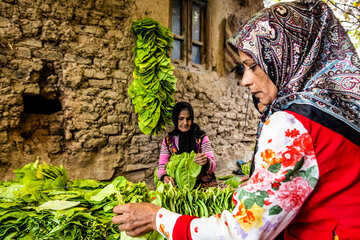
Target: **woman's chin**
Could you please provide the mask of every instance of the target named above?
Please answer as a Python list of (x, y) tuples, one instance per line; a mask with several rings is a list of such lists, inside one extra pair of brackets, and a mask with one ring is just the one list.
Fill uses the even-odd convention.
[(186, 133), (188, 131), (189, 131), (190, 128), (186, 128), (188, 129), (179, 129), (181, 132)]

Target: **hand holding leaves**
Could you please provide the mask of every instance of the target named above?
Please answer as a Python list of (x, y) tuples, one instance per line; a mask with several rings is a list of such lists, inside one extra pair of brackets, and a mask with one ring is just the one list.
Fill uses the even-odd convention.
[(133, 237), (141, 235), (149, 232), (155, 230), (156, 232), (156, 215), (158, 211), (161, 207), (154, 204), (148, 203), (127, 203), (129, 204), (118, 205), (114, 207), (113, 212), (117, 215), (112, 218), (113, 224), (119, 224), (120, 231), (126, 231), (126, 235)]
[(169, 176), (165, 176), (163, 180), (164, 183), (170, 183), (174, 186), (175, 186), (175, 182), (173, 178)]
[(207, 164), (208, 163), (208, 159), (205, 153), (197, 153), (196, 157), (195, 157), (194, 161), (201, 166), (203, 166)]

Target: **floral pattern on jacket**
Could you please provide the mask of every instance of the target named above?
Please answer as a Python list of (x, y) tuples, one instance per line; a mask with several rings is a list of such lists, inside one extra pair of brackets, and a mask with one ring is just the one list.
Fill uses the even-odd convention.
[[(237, 189), (233, 196), (235, 208), (232, 213), (225, 211), (209, 218), (199, 218), (191, 220), (190, 227), (192, 239), (271, 239), (276, 237), (291, 221), (299, 211), (304, 202), (313, 190), (319, 177), (319, 173), (311, 138), (308, 132), (294, 116), (285, 112), (277, 112), (270, 116), (264, 125), (258, 144), (258, 150), (255, 156), (255, 171), (245, 186)], [(178, 216), (173, 214), (173, 219), (166, 218), (168, 222), (157, 221), (157, 225), (163, 224), (170, 233), (168, 236), (172, 239), (172, 230), (167, 226), (173, 226)]]

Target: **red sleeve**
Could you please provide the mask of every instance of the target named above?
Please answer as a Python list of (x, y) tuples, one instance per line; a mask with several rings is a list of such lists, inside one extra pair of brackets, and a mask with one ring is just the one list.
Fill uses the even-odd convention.
[(193, 219), (198, 217), (194, 216), (182, 215), (177, 220), (174, 227), (172, 236), (173, 240), (192, 240), (191, 235), (190, 228), (190, 224)]

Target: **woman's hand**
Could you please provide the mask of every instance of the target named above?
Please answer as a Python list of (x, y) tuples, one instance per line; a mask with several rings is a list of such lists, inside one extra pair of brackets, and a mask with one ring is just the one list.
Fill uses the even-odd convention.
[(113, 212), (117, 215), (112, 218), (113, 224), (119, 224), (119, 231), (126, 231), (127, 236), (133, 237), (144, 234), (156, 229), (156, 215), (158, 211), (161, 207), (154, 204), (148, 203), (127, 203), (129, 204), (118, 205), (114, 207)]
[(208, 163), (208, 159), (205, 153), (197, 153), (196, 157), (195, 157), (194, 161), (201, 166), (206, 165)]
[(173, 178), (169, 176), (165, 176), (163, 179), (163, 181), (166, 185), (166, 183), (170, 183), (174, 186), (175, 186), (175, 182)]

